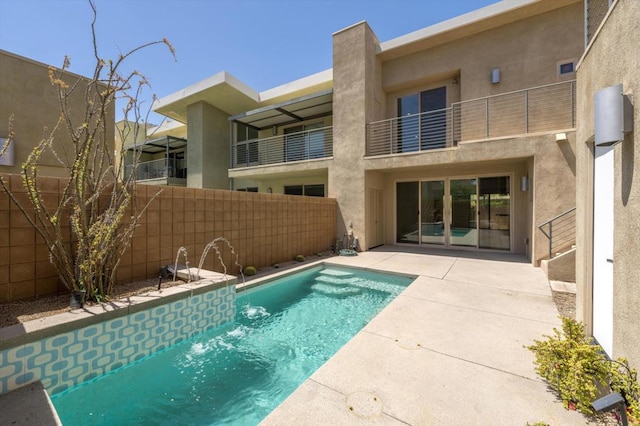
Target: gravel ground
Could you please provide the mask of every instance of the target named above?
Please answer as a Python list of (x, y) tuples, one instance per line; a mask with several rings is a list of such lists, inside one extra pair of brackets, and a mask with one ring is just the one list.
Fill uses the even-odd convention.
[[(4, 304), (0, 305), (0, 328), (33, 320), (65, 312), (69, 312), (70, 294), (63, 294), (61, 295), (40, 297), (36, 299), (28, 299)], [(113, 299), (119, 299), (129, 297), (134, 295), (147, 293), (157, 289), (158, 279), (147, 280), (126, 284), (117, 285), (114, 289)], [(164, 288), (183, 283), (182, 281), (170, 282), (164, 281), (161, 286)]]
[(560, 316), (575, 319), (576, 301), (576, 295), (571, 293), (559, 292), (552, 291), (552, 295)]

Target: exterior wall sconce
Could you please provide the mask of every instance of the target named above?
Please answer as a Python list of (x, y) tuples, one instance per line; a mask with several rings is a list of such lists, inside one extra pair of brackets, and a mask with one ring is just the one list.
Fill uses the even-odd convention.
[(271, 194), (272, 192), (272, 188), (270, 187), (267, 188), (267, 193)]
[[(15, 140), (12, 140), (10, 144), (6, 148), (4, 152), (0, 157), (0, 166), (14, 166), (15, 162)], [(0, 152), (2, 152), (8, 140), (7, 138), (0, 138)]]
[(624, 94), (622, 83), (604, 88), (596, 92), (594, 97), (595, 103), (594, 107), (595, 113), (595, 146), (610, 146), (616, 144), (624, 139), (625, 134), (633, 130), (633, 105), (629, 96)]
[(556, 142), (563, 142), (568, 140), (566, 133), (558, 133), (554, 136), (556, 137)]
[(457, 85), (458, 83), (458, 78), (456, 77), (455, 76), (452, 80), (452, 85)]
[(278, 128), (275, 124), (272, 128), (272, 131), (273, 135), (277, 135), (278, 131)]
[(500, 83), (501, 76), (500, 69), (497, 67), (493, 69), (491, 73), (491, 82), (492, 84), (496, 84)]
[(529, 181), (528, 176), (522, 176), (520, 182), (520, 189), (523, 193), (524, 192), (528, 191), (529, 185)]

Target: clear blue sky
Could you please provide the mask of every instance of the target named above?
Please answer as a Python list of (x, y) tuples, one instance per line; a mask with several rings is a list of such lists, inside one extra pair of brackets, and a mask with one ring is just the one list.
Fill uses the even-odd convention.
[[(176, 49), (177, 62), (163, 46), (155, 46), (133, 57), (128, 66), (146, 75), (152, 86), (145, 96), (147, 107), (151, 101), (151, 93), (163, 97), (221, 71), (227, 71), (259, 92), (332, 67), (332, 33), (365, 19), (382, 42), (491, 4), (498, 0), (203, 0), (95, 0), (98, 12), (97, 26), (100, 55), (106, 60), (146, 42), (167, 38)], [(90, 38), (91, 8), (86, 0), (0, 0), (0, 48), (51, 65), (60, 66), (65, 55), (71, 58), (71, 71), (83, 75), (91, 75), (94, 66)], [(149, 121), (158, 123), (162, 116), (152, 115)]]

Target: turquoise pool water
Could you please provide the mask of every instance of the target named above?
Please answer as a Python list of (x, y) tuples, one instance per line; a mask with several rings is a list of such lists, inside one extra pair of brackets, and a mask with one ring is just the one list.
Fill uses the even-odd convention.
[(183, 424), (198, 425), (221, 424), (253, 425), (258, 423), (350, 339), (411, 282), (412, 278), (348, 269), (327, 267), (308, 270), (238, 294), (236, 319), (233, 323), (217, 328), (102, 377), (52, 396), (52, 400), (64, 425), (129, 424)]

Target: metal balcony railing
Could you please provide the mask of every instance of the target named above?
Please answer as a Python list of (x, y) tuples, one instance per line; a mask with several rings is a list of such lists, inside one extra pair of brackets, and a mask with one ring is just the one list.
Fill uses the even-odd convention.
[[(163, 158), (163, 159), (141, 162), (137, 166), (135, 179), (139, 181), (155, 179), (170, 178), (181, 178), (186, 179), (187, 173), (186, 161), (183, 159), (179, 159)], [(125, 171), (127, 178), (133, 171), (133, 165), (127, 165)]]
[(572, 128), (575, 128), (575, 80), (518, 91), (454, 103), (449, 108), (369, 123), (367, 127), (367, 156), (385, 155), (453, 147), (463, 142)]
[(333, 155), (333, 127), (328, 127), (321, 128), (267, 138), (239, 142), (233, 145), (233, 168), (275, 164), (330, 157)]

